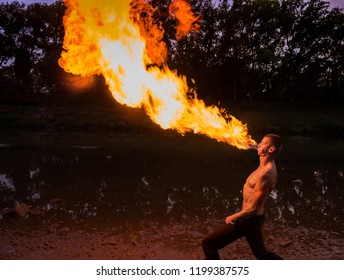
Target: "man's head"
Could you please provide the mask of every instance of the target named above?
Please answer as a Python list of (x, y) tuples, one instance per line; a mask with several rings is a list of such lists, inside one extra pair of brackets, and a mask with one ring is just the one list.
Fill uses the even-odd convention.
[(258, 145), (258, 154), (261, 155), (267, 155), (269, 154), (275, 157), (278, 155), (282, 148), (282, 144), (280, 136), (279, 136), (275, 134), (266, 134)]

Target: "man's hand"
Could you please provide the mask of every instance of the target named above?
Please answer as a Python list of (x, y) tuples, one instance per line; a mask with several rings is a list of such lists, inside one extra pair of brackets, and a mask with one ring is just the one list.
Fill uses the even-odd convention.
[(226, 218), (225, 220), (226, 224), (234, 224), (234, 222), (233, 215), (231, 215), (227, 217)]

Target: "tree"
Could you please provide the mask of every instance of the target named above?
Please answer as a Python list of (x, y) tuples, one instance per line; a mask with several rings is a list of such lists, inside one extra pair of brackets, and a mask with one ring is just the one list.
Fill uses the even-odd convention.
[(332, 103), (344, 102), (344, 14), (338, 9), (333, 9), (328, 15), (324, 23), (324, 31), (325, 35), (324, 50), (323, 56), (324, 56), (323, 70), (319, 79), (319, 84), (324, 90), (324, 96), (322, 100)]
[(41, 4), (35, 4), (29, 5), (27, 9), (28, 21), (28, 26), (32, 31), (32, 35), (35, 39), (35, 59), (34, 70), (37, 72), (36, 81), (38, 88), (46, 87), (50, 87), (57, 83), (56, 77), (59, 77), (58, 72), (62, 71), (58, 65), (58, 60), (62, 51), (62, 47), (64, 32), (62, 21), (65, 10), (64, 5), (62, 1), (57, 1), (51, 5)]
[[(167, 64), (171, 68), (188, 77), (189, 87), (196, 87), (200, 98), (216, 100), (250, 100), (328, 102), (344, 102), (344, 16), (342, 9), (329, 9), (329, 2), (322, 0), (232, 0), (206, 1), (189, 0), (193, 12), (201, 18), (201, 28), (197, 31), (193, 31), (183, 38), (177, 40), (175, 26), (176, 20), (169, 15), (169, 6), (173, 0), (149, 0), (153, 7), (149, 15), (159, 28), (164, 30), (162, 39), (168, 50)], [(0, 56), (1, 80), (15, 80), (30, 90), (41, 93), (43, 88), (49, 88), (58, 83), (57, 77), (64, 71), (56, 64), (61, 53), (64, 33), (62, 21), (65, 9), (63, 1), (59, 0), (50, 5), (38, 4), (27, 5), (17, 2), (0, 4)]]
[[(279, 90), (284, 100), (309, 101), (313, 102), (330, 101), (326, 93), (335, 91), (334, 87), (330, 90), (329, 85), (330, 73), (332, 73), (334, 57), (336, 57), (336, 69), (343, 69), (339, 62), (344, 53), (340, 51), (340, 46), (343, 41), (343, 35), (341, 31), (344, 22), (342, 18), (343, 14), (339, 9), (329, 10), (329, 3), (321, 0), (313, 0), (307, 3), (300, 0), (283, 0), (281, 3), (281, 12), (280, 24), (282, 33), (282, 37), (280, 49), (282, 50), (278, 55), (281, 59), (281, 64), (278, 77), (275, 83), (275, 88)], [(336, 52), (337, 56), (332, 55)]]
[(56, 72), (58, 69), (57, 61), (62, 49), (63, 34), (63, 29), (62, 20), (64, 12), (64, 6), (62, 1), (58, 1), (50, 5), (38, 3), (26, 6), (25, 4), (17, 2), (4, 4), (0, 4), (0, 35), (1, 39), (0, 48), (0, 66), (3, 71), (10, 70), (14, 74), (6, 76), (15, 78), (16, 82), (25, 87), (27, 91), (33, 91), (37, 93), (41, 93), (43, 87), (51, 87), (55, 82)]

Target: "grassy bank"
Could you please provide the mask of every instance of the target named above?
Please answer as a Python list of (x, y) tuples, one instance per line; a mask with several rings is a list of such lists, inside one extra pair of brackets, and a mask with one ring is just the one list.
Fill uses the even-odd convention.
[[(132, 109), (118, 104), (113, 101), (105, 100), (94, 102), (80, 98), (51, 100), (44, 106), (35, 107), (23, 106), (0, 106), (0, 130), (52, 132), (57, 133), (62, 131), (81, 132), (144, 133), (171, 134), (173, 131), (164, 131), (152, 122), (142, 109)], [(254, 136), (259, 136), (268, 132), (278, 133), (284, 136), (302, 136), (344, 138), (344, 110), (343, 106), (330, 105), (288, 104), (264, 103), (235, 103), (222, 105), (227, 111), (248, 125), (249, 133)]]

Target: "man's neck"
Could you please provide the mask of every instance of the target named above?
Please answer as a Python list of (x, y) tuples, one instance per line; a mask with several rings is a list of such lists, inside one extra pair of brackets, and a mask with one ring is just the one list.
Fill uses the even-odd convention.
[(263, 168), (264, 167), (268, 164), (271, 163), (273, 163), (274, 159), (273, 156), (269, 155), (264, 155), (260, 156), (260, 162), (259, 167)]

